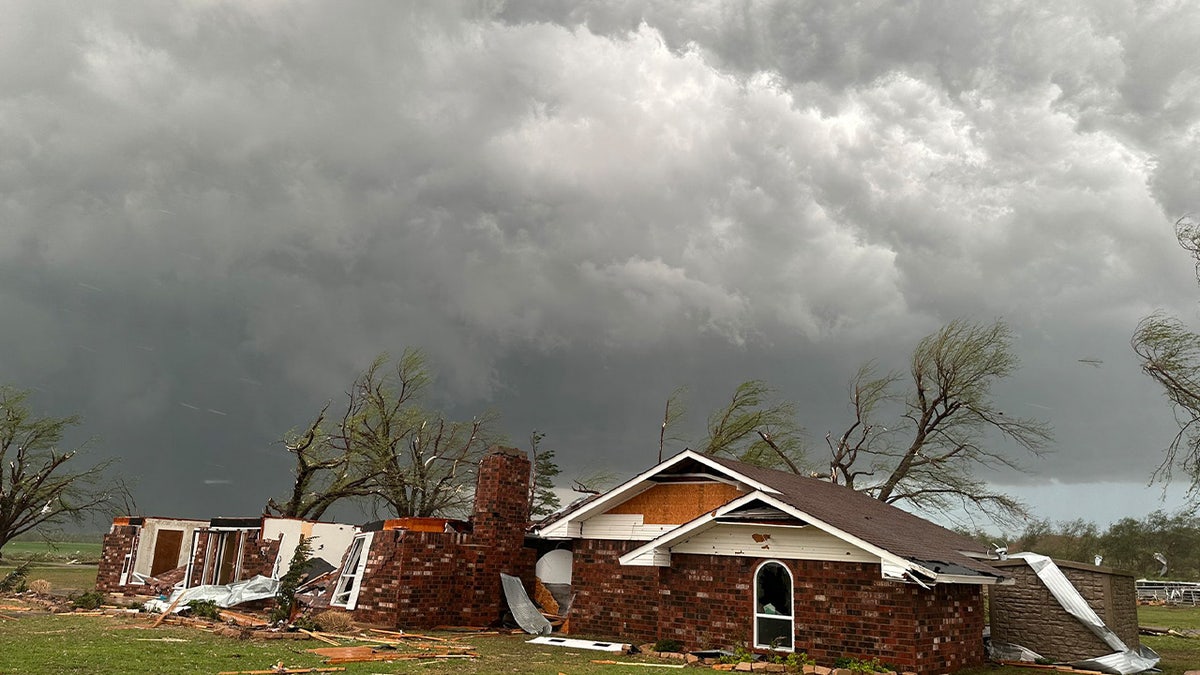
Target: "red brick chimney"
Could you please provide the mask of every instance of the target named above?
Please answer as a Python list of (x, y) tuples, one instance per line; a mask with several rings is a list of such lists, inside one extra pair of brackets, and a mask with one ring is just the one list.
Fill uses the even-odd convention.
[(520, 548), (523, 544), (529, 511), (529, 485), (531, 464), (524, 451), (514, 448), (491, 446), (481, 461), (478, 469), (474, 508), (474, 537), (480, 543), (489, 543), (495, 546)]

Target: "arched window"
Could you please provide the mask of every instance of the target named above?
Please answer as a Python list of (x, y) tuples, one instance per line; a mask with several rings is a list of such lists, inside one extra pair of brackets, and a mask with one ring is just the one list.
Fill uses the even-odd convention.
[(756, 647), (784, 651), (794, 651), (793, 579), (790, 571), (782, 563), (769, 561), (760, 565), (755, 574), (754, 595), (755, 618), (754, 623), (754, 643)]

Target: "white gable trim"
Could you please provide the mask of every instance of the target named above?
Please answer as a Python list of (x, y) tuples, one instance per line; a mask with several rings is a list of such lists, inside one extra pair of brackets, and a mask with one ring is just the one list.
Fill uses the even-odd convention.
[(769, 494), (778, 494), (777, 490), (732, 470), (693, 450), (685, 450), (627, 481), (576, 511), (535, 531), (535, 535), (545, 538), (569, 538), (581, 536), (579, 522), (627, 500), (655, 485), (648, 479), (686, 460), (695, 460), (717, 473), (733, 479), (752, 488), (760, 493)]
[(670, 566), (669, 548), (692, 535), (715, 526), (717, 519), (753, 501), (762, 501), (796, 518), (803, 520), (837, 538), (880, 558), (881, 562), (885, 562), (932, 579), (938, 577), (934, 572), (824, 522), (799, 509), (768, 494), (757, 491), (732, 501), (721, 507), (675, 529), (620, 557), (619, 562), (624, 565), (643, 566)]

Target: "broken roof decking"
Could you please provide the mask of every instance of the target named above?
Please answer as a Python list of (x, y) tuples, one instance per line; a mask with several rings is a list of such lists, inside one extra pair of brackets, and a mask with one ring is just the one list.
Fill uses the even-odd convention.
[[(581, 536), (580, 522), (602, 513), (663, 481), (688, 475), (732, 482), (747, 494), (686, 523), (648, 539), (648, 543), (620, 558), (624, 565), (669, 565), (670, 547), (733, 517), (754, 505), (777, 510), (786, 519), (795, 519), (796, 524), (811, 525), (879, 558), (885, 567), (892, 566), (934, 581), (965, 583), (994, 583), (1005, 575), (979, 560), (988, 556), (984, 545), (854, 490), (819, 480), (725, 459), (709, 457), (687, 450), (574, 510), (563, 513), (541, 527), (538, 533), (548, 538)], [(774, 527), (787, 527), (781, 522)]]

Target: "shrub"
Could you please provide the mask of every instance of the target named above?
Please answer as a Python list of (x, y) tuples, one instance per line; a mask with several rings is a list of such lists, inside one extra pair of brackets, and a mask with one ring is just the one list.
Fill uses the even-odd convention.
[(188, 602), (186, 606), (193, 617), (204, 618), (214, 620), (219, 620), (220, 616), (219, 614), (220, 610), (215, 601), (211, 600), (193, 600)]
[(39, 596), (49, 595), (53, 585), (48, 580), (42, 579), (34, 579), (28, 583), (28, 589)]
[(30, 566), (30, 562), (25, 562), (14, 569), (10, 572), (2, 579), (0, 579), (0, 592), (23, 592), (26, 588), (26, 580), (27, 572)]
[(653, 645), (653, 651), (658, 652), (670, 652), (674, 653), (683, 651), (684, 646), (682, 642), (674, 639), (660, 639)]
[(289, 564), (288, 572), (281, 577), (280, 584), (275, 597), (276, 605), (270, 614), (272, 622), (290, 622), (297, 613), (299, 609), (296, 598), (296, 593), (305, 575), (308, 564), (312, 556), (311, 537), (301, 536), (294, 551)]
[(98, 608), (103, 604), (106, 597), (104, 593), (93, 590), (84, 592), (78, 595), (69, 596), (73, 607), (77, 609), (93, 610)]
[(313, 617), (320, 630), (335, 633), (343, 633), (354, 630), (355, 626), (349, 614), (345, 612), (334, 610), (328, 610)]
[(881, 663), (877, 657), (869, 660), (864, 660), (859, 658), (846, 656), (836, 659), (834, 664), (835, 668), (844, 668), (854, 673), (861, 675), (868, 675), (879, 672), (885, 672), (889, 669)]

